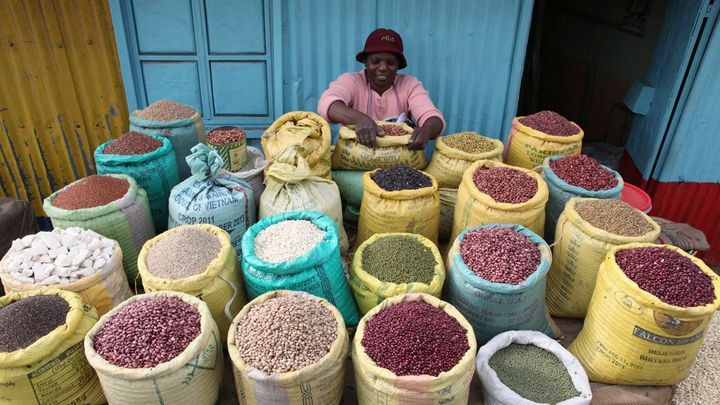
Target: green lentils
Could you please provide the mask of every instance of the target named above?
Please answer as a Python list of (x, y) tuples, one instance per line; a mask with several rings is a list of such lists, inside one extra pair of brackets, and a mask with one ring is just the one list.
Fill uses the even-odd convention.
[(362, 254), (362, 263), (365, 271), (380, 280), (400, 284), (415, 282), (430, 284), (433, 278), (436, 261), (432, 250), (413, 237), (397, 235), (390, 235), (379, 238), (365, 247)]
[(473, 154), (486, 153), (491, 151), (496, 148), (495, 144), (488, 139), (475, 132), (469, 131), (465, 132), (462, 132), (442, 137), (443, 142), (450, 148)]
[(552, 353), (531, 344), (517, 344), (513, 343), (495, 353), (489, 360), (489, 365), (496, 373), (501, 382), (522, 397), (535, 402), (555, 404), (577, 396), (581, 393), (576, 389), (566, 368), (559, 358)]

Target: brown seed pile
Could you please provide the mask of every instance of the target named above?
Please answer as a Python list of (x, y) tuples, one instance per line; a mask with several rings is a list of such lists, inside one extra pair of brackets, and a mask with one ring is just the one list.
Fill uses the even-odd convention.
[(624, 202), (618, 200), (606, 199), (600, 200), (584, 200), (575, 204), (575, 209), (579, 216), (593, 226), (616, 235), (635, 237), (642, 236), (653, 230), (653, 226), (645, 218), (640, 211)]
[(101, 357), (116, 366), (128, 368), (149, 368), (171, 360), (184, 351), (187, 347), (200, 333), (200, 314), (193, 306), (177, 298), (171, 297), (150, 297), (135, 302), (124, 307), (104, 324), (93, 340), (94, 348)]
[(462, 132), (446, 136), (442, 138), (444, 144), (453, 149), (459, 150), (468, 153), (475, 154), (486, 153), (495, 149), (495, 144), (488, 139), (474, 132)]
[(144, 134), (132, 131), (124, 134), (107, 146), (103, 152), (105, 154), (128, 155), (136, 155), (149, 153), (158, 149), (163, 145), (161, 141)]
[(199, 274), (205, 271), (212, 260), (218, 257), (221, 249), (221, 245), (217, 237), (212, 233), (204, 230), (193, 228), (185, 228), (160, 239), (151, 249), (147, 256), (147, 267), (149, 272), (158, 277), (169, 279), (180, 279)]
[(474, 173), (473, 178), (475, 184), (478, 190), (488, 195), (498, 202), (503, 203), (519, 204), (530, 200), (536, 193), (538, 189), (538, 185), (535, 179), (519, 170), (507, 167), (495, 167), (489, 168), (481, 167)]
[(517, 285), (522, 283), (532, 274), (536, 271), (540, 263), (541, 253), (537, 246), (526, 236), (508, 227), (497, 227), (499, 228), (479, 229), (466, 233), (461, 246), (461, 255), (465, 264), (477, 275), (491, 282)]
[(328, 353), (337, 336), (338, 323), (331, 311), (322, 305), (319, 300), (297, 296), (284, 296), (270, 299), (259, 305), (253, 306), (239, 323), (237, 327), (235, 343), (244, 362), (250, 366), (271, 374), (275, 374), (296, 371), (317, 362)]
[(172, 121), (189, 118), (195, 114), (196, 110), (189, 106), (169, 100), (162, 99), (153, 103), (144, 109), (136, 112), (135, 115), (143, 119), (158, 121)]
[(546, 110), (518, 119), (521, 124), (549, 135), (562, 136), (571, 136), (579, 133), (580, 129), (574, 124), (558, 113)]
[(557, 159), (550, 162), (549, 166), (557, 176), (568, 184), (588, 190), (592, 191), (607, 190), (617, 186), (618, 182), (615, 176), (594, 159), (586, 155), (580, 155), (578, 156), (570, 156)]
[(62, 209), (73, 210), (97, 207), (106, 205), (115, 201), (121, 198), (128, 192), (129, 184), (127, 180), (104, 175), (92, 175), (87, 177), (67, 188), (56, 196), (52, 201), (52, 205)]
[(246, 137), (246, 132), (243, 128), (232, 127), (234, 128), (222, 129), (216, 129), (212, 131), (208, 134), (208, 142), (212, 144), (219, 145), (226, 145), (235, 143), (245, 139)]
[(716, 298), (711, 278), (688, 258), (670, 249), (659, 247), (642, 247), (622, 250), (615, 255), (616, 262), (628, 278), (636, 282), (640, 288), (654, 295), (666, 303), (684, 308), (705, 305), (713, 302)]
[(26, 348), (42, 337), (46, 335), (65, 322), (69, 307), (67, 301), (56, 295), (42, 295), (27, 297), (0, 308), (0, 352), (11, 352)]
[(400, 126), (396, 125), (380, 124), (382, 125), (378, 125), (378, 132), (383, 136), (401, 136), (410, 135), (411, 133), (404, 128)]

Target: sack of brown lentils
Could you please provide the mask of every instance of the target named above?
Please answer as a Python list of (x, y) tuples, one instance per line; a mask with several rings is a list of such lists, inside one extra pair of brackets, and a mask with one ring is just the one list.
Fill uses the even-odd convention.
[(223, 349), (217, 327), (206, 304), (198, 298), (182, 293), (165, 291), (137, 295), (130, 298), (101, 318), (85, 337), (84, 342), (85, 355), (96, 373), (109, 404), (146, 404), (151, 403), (209, 405), (216, 403), (223, 374)]
[(326, 300), (304, 292), (280, 290), (263, 294), (246, 305), (233, 321), (228, 334), (228, 351), (232, 362), (238, 399), (241, 405), (270, 404), (291, 404), (312, 403), (332, 405), (340, 403), (343, 393), (349, 343), (348, 334), (342, 316), (337, 309)]
[(501, 140), (486, 138), (475, 132), (467, 131), (440, 137), (436, 140), (435, 149), (430, 164), (425, 171), (436, 179), (440, 188), (446, 188), (457, 189), (461, 183), (464, 171), (474, 162), (480, 160), (490, 160), (501, 161), (503, 150), (503, 144)]
[(216, 226), (209, 224), (197, 224), (175, 227), (146, 242), (138, 257), (138, 268), (146, 292), (162, 291), (176, 291), (196, 296), (207, 304), (220, 332), (221, 339), (225, 339), (230, 323), (233, 318), (247, 302), (240, 272), (238, 257), (227, 232)]
[(352, 355), (358, 403), (362, 405), (382, 404), (395, 405), (413, 403), (463, 405), (468, 403), (470, 385), (475, 369), (477, 346), (472, 328), (461, 314), (453, 306), (430, 295), (422, 293), (407, 293), (387, 299), (367, 313), (359, 324), (353, 340)]
[(250, 228), (243, 237), (242, 250), (243, 254), (242, 267), (249, 298), (253, 299), (267, 292), (281, 289), (297, 291), (304, 291), (325, 299), (337, 307), (342, 314), (346, 324), (351, 327), (357, 325), (359, 318), (357, 308), (345, 276), (340, 255), (337, 225), (329, 217), (318, 212), (308, 211), (295, 211), (264, 218)]
[(660, 226), (643, 212), (621, 201), (584, 198), (574, 198), (567, 202), (558, 222), (553, 253), (553, 262), (548, 276), (546, 302), (551, 315), (560, 317), (581, 318), (585, 316), (595, 285), (599, 267), (606, 257), (608, 251), (613, 247), (629, 243), (654, 243), (660, 233)]
[(312, 175), (331, 179), (330, 155), (331, 151), (331, 130), (329, 124), (320, 116), (312, 112), (300, 111), (286, 113), (274, 121), (263, 134), (260, 140), (265, 157), (270, 161), (274, 159), (290, 146), (301, 145), (301, 154), (307, 162), (311, 170)]
[(131, 176), (111, 174), (99, 176), (90, 176), (77, 181), (52, 194), (44, 200), (43, 209), (51, 220), (54, 227), (59, 228), (78, 227), (91, 230), (118, 242), (123, 253), (123, 266), (130, 284), (134, 285), (138, 280), (137, 258), (143, 244), (156, 235), (146, 193)]
[(578, 360), (556, 341), (539, 332), (519, 330), (501, 333), (480, 348), (477, 355), (477, 373), (482, 385), (483, 397), (485, 405), (538, 405), (542, 404), (589, 405), (592, 399), (591, 387), (587, 375)]
[(425, 173), (407, 166), (402, 165), (389, 168), (378, 169), (365, 173), (363, 177), (363, 201), (361, 206), (356, 245), (358, 246), (377, 233), (400, 232), (419, 234), (437, 244), (440, 216), (440, 204), (437, 181)]
[(387, 298), (411, 292), (427, 293), (440, 298), (445, 278), (445, 270), (441, 255), (434, 243), (420, 235), (405, 233), (383, 233), (374, 235), (359, 246), (354, 255), (350, 272), (350, 285), (361, 314), (364, 314)]
[(86, 360), (83, 342), (85, 335), (98, 320), (96, 310), (75, 293), (49, 288), (39, 290), (12, 293), (0, 298), (0, 394), (0, 402), (12, 404), (36, 404), (61, 403), (104, 404), (106, 400), (95, 373)]
[(164, 137), (156, 135), (149, 135), (133, 132), (129, 132), (114, 140), (103, 143), (96, 148), (94, 155), (98, 174), (122, 174), (130, 176), (144, 189), (147, 194), (156, 231), (160, 232), (167, 229), (168, 205), (168, 200), (171, 190), (179, 181), (177, 165), (170, 140)]
[(358, 141), (353, 127), (342, 126), (339, 131), (339, 136), (332, 155), (332, 168), (343, 170), (373, 170), (378, 168), (391, 167), (404, 164), (417, 169), (424, 169), (429, 164), (423, 150), (410, 150), (407, 146), (410, 141), (413, 129), (404, 123), (394, 123), (378, 121), (378, 132), (385, 134), (376, 138), (377, 147), (369, 147), (362, 144)]
[(535, 330), (552, 337), (559, 337), (560, 333), (545, 308), (545, 282), (552, 258), (550, 248), (540, 236), (520, 225), (494, 224), (472, 228), (461, 233), (455, 240), (448, 254), (445, 298), (463, 313), (473, 327), (479, 343), (485, 343), (498, 334), (510, 330)]
[(129, 117), (130, 123), (130, 130), (142, 133), (160, 135), (168, 138), (172, 144), (180, 181), (184, 180), (191, 175), (190, 169), (185, 162), (185, 157), (191, 153), (191, 148), (199, 142), (204, 144), (207, 139), (201, 114), (190, 106), (169, 100), (160, 100), (153, 103), (144, 109), (132, 112)]
[(545, 239), (550, 242), (554, 241), (556, 224), (568, 201), (573, 197), (587, 198), (610, 199), (619, 200), (624, 184), (622, 177), (618, 172), (600, 164), (594, 159), (586, 155), (564, 157), (549, 157), (544, 160), (542, 175), (548, 187), (549, 197), (546, 206), (545, 231)]
[(612, 384), (645, 385), (673, 385), (685, 379), (702, 344), (708, 323), (720, 305), (720, 278), (701, 260), (673, 246), (642, 243), (632, 243), (611, 248), (598, 271), (597, 281), (582, 330), (568, 348), (582, 364), (591, 381)]
[(556, 113), (551, 111), (542, 111), (531, 115), (514, 118), (506, 143), (503, 160), (507, 164), (528, 169), (542, 165), (545, 158), (551, 156), (568, 156), (580, 154), (584, 132), (579, 126)]

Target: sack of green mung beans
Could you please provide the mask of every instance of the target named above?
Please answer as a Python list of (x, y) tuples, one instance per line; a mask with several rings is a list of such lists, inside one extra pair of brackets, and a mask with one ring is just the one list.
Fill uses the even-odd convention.
[(410, 150), (407, 145), (410, 141), (413, 129), (404, 123), (394, 123), (377, 121), (378, 132), (383, 135), (376, 138), (377, 147), (366, 146), (359, 142), (353, 126), (342, 126), (339, 131), (339, 136), (332, 154), (332, 168), (340, 170), (373, 170), (379, 168), (396, 166), (402, 164), (418, 169), (423, 169), (429, 164), (423, 150)]
[(0, 298), (0, 388), (0, 402), (7, 404), (44, 404), (53, 403), (74, 404), (104, 404), (106, 400), (95, 373), (86, 360), (83, 340), (86, 334), (98, 320), (96, 310), (84, 302), (78, 294), (51, 288), (44, 288), (36, 291), (13, 292)]
[(231, 175), (247, 182), (252, 187), (255, 206), (255, 213), (257, 218), (257, 212), (259, 208), (261, 196), (265, 188), (263, 172), (267, 166), (267, 162), (261, 150), (250, 146), (247, 146), (247, 152), (248, 156), (246, 165), (238, 171), (230, 173)]
[(209, 405), (216, 403), (223, 374), (223, 348), (217, 327), (206, 304), (198, 298), (182, 293), (165, 291), (137, 295), (130, 298), (101, 318), (85, 337), (84, 342), (85, 353), (90, 364), (97, 374), (109, 404), (147, 404), (151, 403)]
[(563, 157), (559, 156), (546, 158), (543, 164), (542, 175), (548, 187), (549, 197), (546, 205), (545, 228), (545, 239), (551, 243), (555, 236), (555, 228), (560, 215), (565, 208), (567, 202), (573, 197), (607, 199), (613, 199), (618, 200), (622, 191), (624, 183), (619, 173), (600, 164), (594, 159), (586, 155)]
[(455, 306), (468, 320), (474, 329), (478, 342), (485, 343), (498, 334), (510, 330), (535, 330), (553, 337), (559, 337), (560, 333), (545, 308), (545, 282), (552, 258), (551, 250), (542, 238), (521, 225), (494, 224), (476, 227), (462, 232), (455, 240), (448, 254), (445, 294), (447, 301)]
[(130, 176), (144, 189), (147, 194), (156, 231), (161, 232), (167, 228), (168, 204), (171, 189), (179, 182), (177, 166), (170, 141), (165, 137), (134, 132), (129, 132), (115, 140), (104, 143), (97, 147), (94, 154), (98, 174), (122, 174)]
[(191, 175), (190, 169), (185, 162), (185, 157), (191, 153), (191, 148), (199, 142), (203, 143), (207, 141), (201, 114), (192, 107), (169, 100), (158, 100), (144, 109), (135, 111), (130, 114), (130, 131), (161, 135), (168, 138), (172, 144), (180, 181), (184, 180)]
[(480, 160), (492, 160), (501, 161), (503, 150), (503, 144), (501, 140), (486, 138), (475, 132), (468, 131), (440, 137), (436, 140), (435, 147), (430, 164), (425, 171), (436, 179), (440, 188), (448, 188), (457, 189), (461, 183), (464, 171), (474, 162)]
[(660, 226), (643, 212), (621, 201), (615, 200), (580, 198), (574, 198), (568, 201), (559, 219), (553, 251), (553, 260), (548, 277), (546, 302), (551, 315), (562, 317), (581, 318), (585, 316), (595, 287), (599, 266), (604, 261), (608, 251), (613, 247), (629, 243), (654, 243), (660, 234)]
[(353, 340), (352, 355), (358, 403), (362, 405), (382, 404), (395, 405), (417, 403), (463, 405), (468, 403), (470, 385), (475, 369), (475, 358), (477, 346), (472, 328), (460, 312), (451, 305), (430, 295), (422, 293), (409, 293), (387, 299), (367, 313), (359, 324)]
[(93, 231), (80, 228), (57, 228), (50, 232), (41, 232), (23, 237), (14, 241), (9, 251), (0, 262), (0, 277), (6, 291), (20, 292), (38, 289), (49, 286), (79, 294), (85, 302), (95, 307), (100, 316), (132, 295), (122, 264), (122, 252), (117, 242), (102, 236)]
[(451, 238), (454, 217), (454, 213), (457, 197), (458, 190), (450, 188), (439, 188), (438, 190), (440, 202), (440, 220), (438, 236), (440, 241), (447, 241)]
[(580, 127), (559, 114), (552, 111), (542, 111), (523, 117), (516, 117), (512, 122), (512, 126), (508, 136), (503, 158), (506, 163), (511, 165), (529, 169), (542, 165), (545, 158), (549, 156), (563, 156), (580, 155), (584, 133)]
[(193, 153), (186, 158), (188, 164), (192, 170), (192, 176), (173, 188), (170, 195), (168, 227), (172, 228), (183, 225), (202, 224), (210, 224), (220, 227), (230, 235), (232, 245), (240, 256), (242, 237), (245, 232), (255, 221), (255, 207), (252, 187), (245, 181), (233, 176), (228, 172), (222, 169), (223, 161), (217, 152), (202, 144), (198, 144), (191, 149)]
[(238, 399), (241, 405), (268, 404), (299, 404), (304, 403), (339, 404), (342, 399), (349, 341), (348, 334), (342, 316), (337, 309), (326, 300), (304, 292), (280, 290), (266, 293), (251, 301), (234, 319), (228, 334), (228, 351), (232, 362)]
[(420, 235), (405, 233), (383, 233), (374, 235), (359, 246), (354, 255), (350, 273), (350, 285), (361, 314), (364, 314), (387, 298), (410, 292), (424, 292), (440, 298), (445, 278), (445, 270), (440, 253), (434, 243)]
[(548, 199), (548, 188), (541, 176), (531, 170), (511, 166), (495, 161), (482, 160), (474, 163), (465, 171), (458, 192), (454, 215), (453, 230), (451, 240), (455, 240), (459, 233), (474, 226), (497, 223), (522, 225), (539, 235), (543, 235), (545, 216), (545, 206)]
[(131, 286), (137, 281), (137, 257), (144, 243), (156, 235), (146, 193), (131, 176), (113, 174), (111, 175), (93, 175), (79, 180), (52, 194), (44, 200), (43, 209), (51, 220), (54, 227), (59, 228), (79, 227), (92, 230), (103, 236), (118, 241), (123, 254), (123, 267)]
[(145, 291), (178, 291), (195, 296), (206, 302), (214, 319), (218, 326), (223, 343), (232, 319), (246, 303), (245, 291), (240, 273), (239, 260), (228, 233), (219, 227), (208, 224), (196, 224), (179, 226), (171, 229), (146, 242), (138, 258), (138, 267)]
[(265, 218), (287, 212), (298, 211), (315, 211), (323, 213), (332, 219), (337, 225), (341, 251), (343, 255), (347, 253), (349, 244), (343, 224), (341, 199), (337, 185), (331, 180), (313, 175), (307, 161), (302, 157), (299, 146), (292, 146), (284, 150), (271, 162), (266, 174), (265, 182), (266, 188), (261, 197), (259, 212), (259, 218)]
[(556, 341), (539, 332), (520, 330), (501, 333), (481, 347), (477, 355), (477, 373), (482, 384), (484, 403), (488, 405), (534, 405), (538, 404), (587, 405), (591, 403), (592, 395), (590, 384), (586, 373), (576, 358)]
[(318, 212), (308, 211), (298, 211), (285, 213), (262, 219), (248, 230), (243, 238), (242, 250), (243, 254), (242, 266), (249, 299), (253, 299), (267, 292), (280, 289), (298, 291), (304, 291), (325, 299), (337, 307), (342, 314), (346, 324), (351, 327), (357, 325), (359, 319), (358, 312), (343, 270), (338, 241), (337, 226), (329, 217)]

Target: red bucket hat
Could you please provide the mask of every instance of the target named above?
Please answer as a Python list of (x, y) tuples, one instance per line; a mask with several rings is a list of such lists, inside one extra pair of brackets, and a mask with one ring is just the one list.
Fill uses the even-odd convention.
[(366, 40), (364, 49), (356, 55), (356, 60), (359, 62), (364, 63), (366, 58), (369, 53), (382, 52), (390, 52), (396, 54), (399, 60), (399, 69), (404, 69), (407, 65), (403, 52), (403, 43), (399, 34), (393, 30), (382, 28), (378, 28), (369, 34)]

